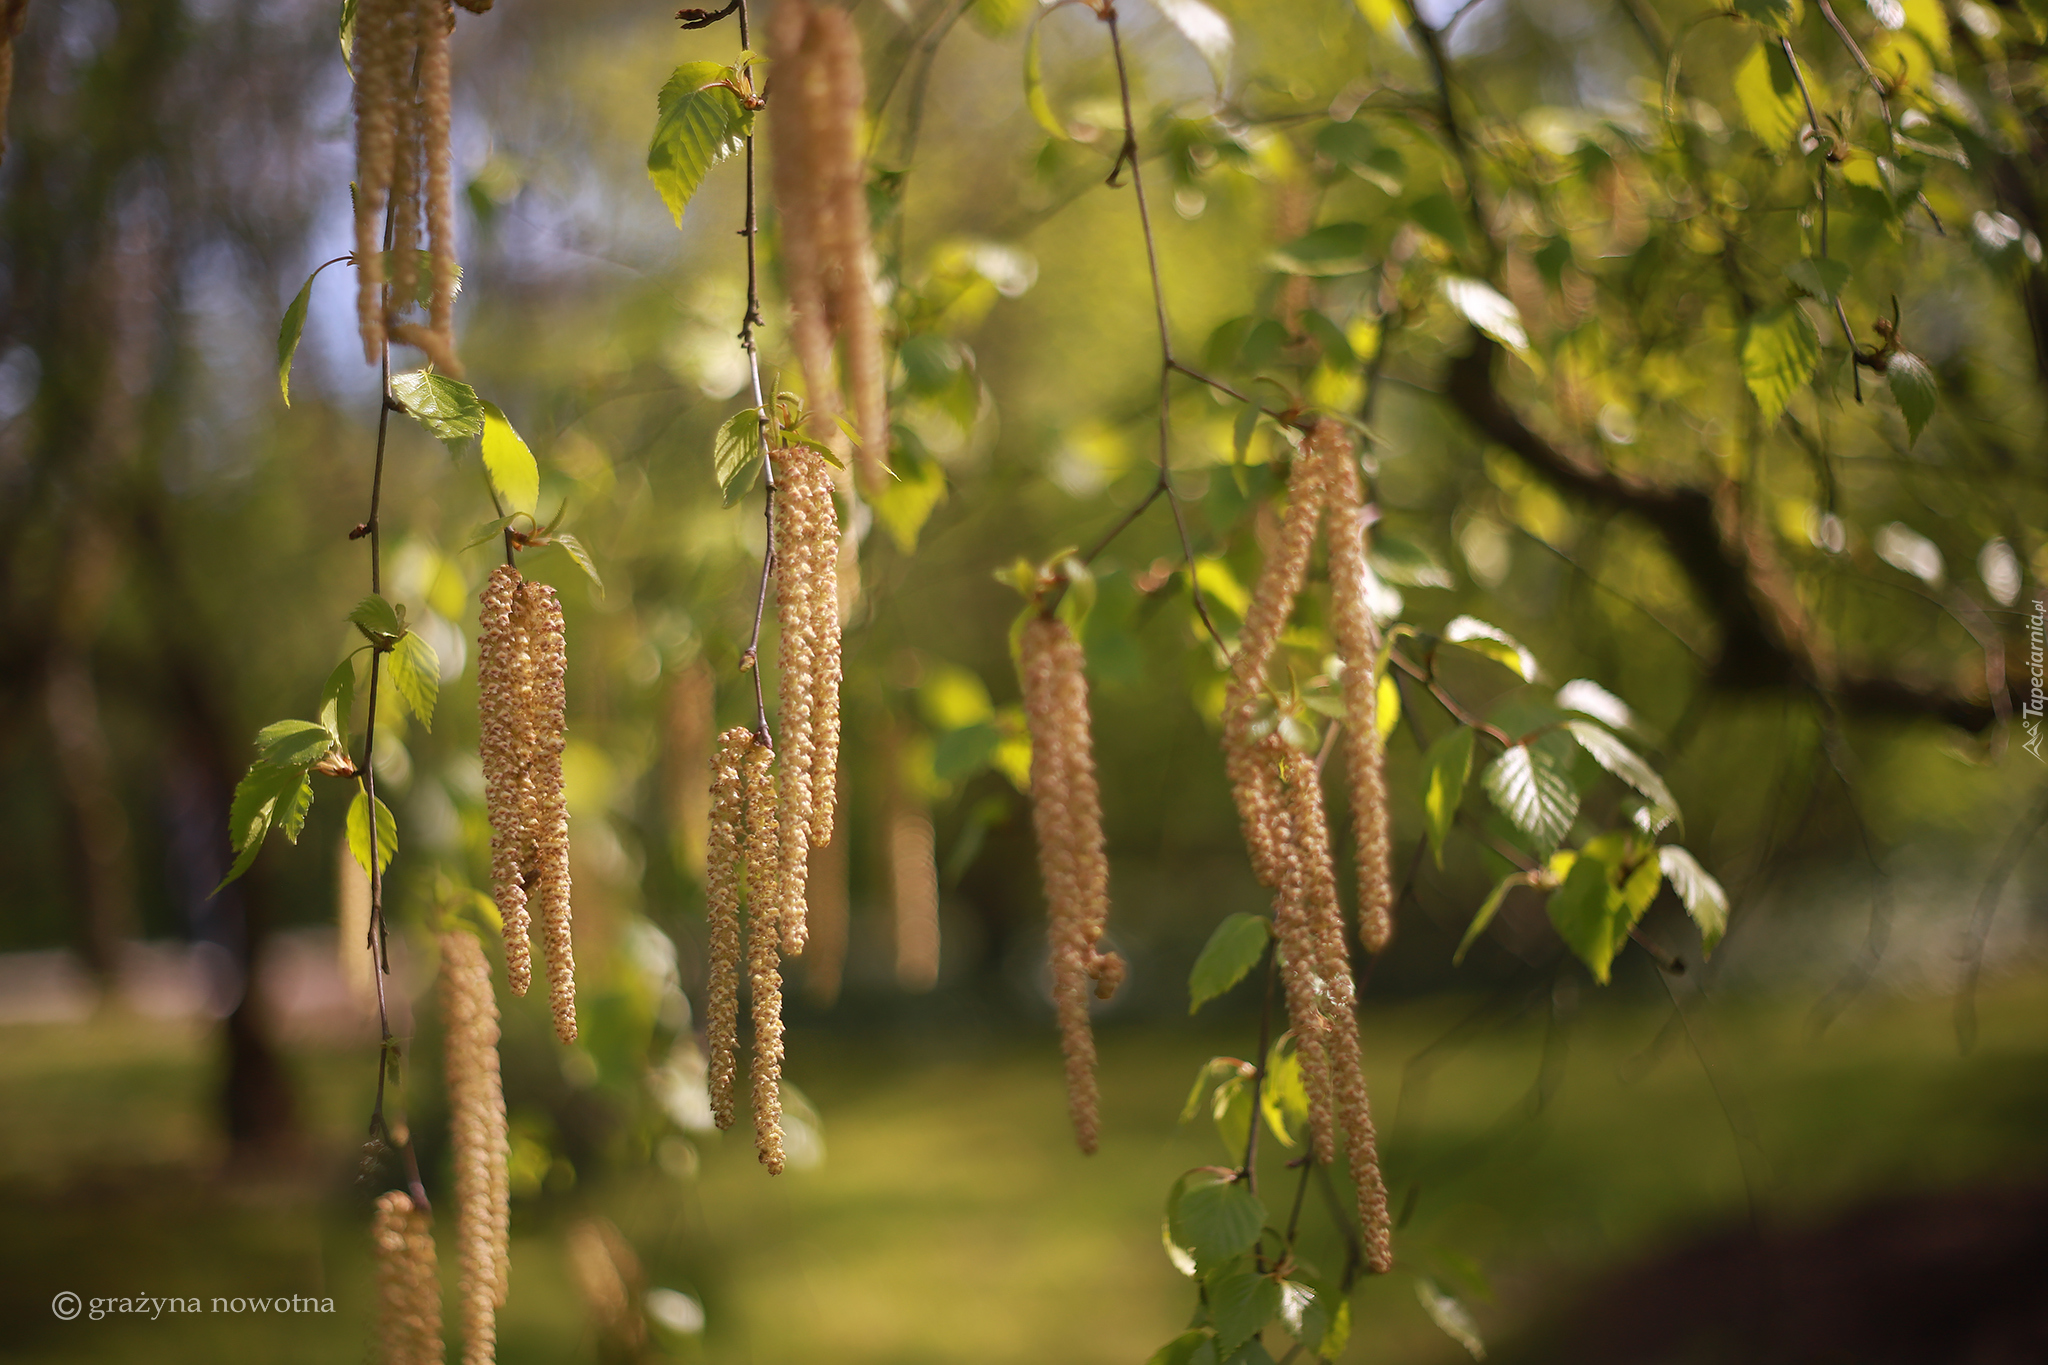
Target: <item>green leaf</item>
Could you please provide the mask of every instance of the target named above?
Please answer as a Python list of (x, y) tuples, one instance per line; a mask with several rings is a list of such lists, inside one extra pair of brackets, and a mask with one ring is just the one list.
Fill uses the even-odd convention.
[(345, 64), (352, 67), (352, 55), (357, 16), (358, 0), (342, 0), (339, 17), (338, 36)]
[(349, 614), (348, 621), (356, 626), (362, 634), (381, 649), (390, 649), (406, 631), (404, 623), (390, 603), (379, 595), (373, 594), (363, 598)]
[(1026, 105), (1034, 118), (1055, 140), (1066, 141), (1069, 136), (1052, 109), (1044, 88), (1040, 43), (1042, 22), (1046, 11), (1042, 9), (1033, 18), (1025, 43), (1023, 79)]
[(1002, 741), (1003, 735), (995, 726), (987, 723), (978, 723), (947, 731), (939, 736), (932, 751), (932, 774), (941, 782), (956, 783), (976, 774), (988, 765)]
[(1509, 891), (1515, 887), (1532, 884), (1528, 873), (1514, 873), (1504, 878), (1493, 888), (1473, 918), (1455, 951), (1452, 960), (1454, 966), (1461, 964), (1465, 956), (1482, 935), (1499, 909)]
[(871, 496), (870, 502), (876, 516), (901, 552), (907, 555), (914, 552), (923, 527), (946, 495), (946, 480), (943, 468), (934, 460), (902, 450), (890, 467), (895, 477), (888, 480)]
[(1668, 786), (1647, 762), (1605, 729), (1591, 721), (1571, 720), (1564, 727), (1600, 765), (1648, 799), (1660, 814), (1667, 813), (1671, 819), (1678, 818), (1678, 806)]
[(1202, 1098), (1211, 1086), (1221, 1078), (1240, 1074), (1243, 1064), (1234, 1058), (1214, 1056), (1198, 1072), (1178, 1121), (1184, 1124), (1194, 1119), (1199, 1112)]
[(1830, 258), (1808, 258), (1794, 262), (1785, 269), (1785, 276), (1806, 295), (1827, 302), (1833, 302), (1845, 287), (1850, 277), (1850, 269), (1846, 262)]
[(1459, 807), (1471, 767), (1475, 733), (1469, 726), (1457, 725), (1432, 743), (1424, 759), (1426, 768), (1424, 802), (1429, 840), (1437, 866), (1443, 867), (1443, 846)]
[(1623, 922), (1625, 905), (1621, 890), (1612, 882), (1610, 865), (1601, 858), (1583, 852), (1572, 861), (1562, 886), (1550, 896), (1546, 908), (1550, 920), (1568, 946), (1586, 964), (1598, 983), (1605, 985), (1609, 979), (1612, 960), (1620, 947), (1628, 926)]
[(1284, 1036), (1269, 1051), (1260, 1093), (1260, 1106), (1265, 1120), (1277, 1139), (1289, 1147), (1296, 1145), (1297, 1135), (1305, 1130), (1308, 1119), (1308, 1104), (1302, 1067), (1290, 1037)]
[(346, 751), (356, 683), (354, 655), (350, 655), (333, 669), (321, 690), (321, 725), (325, 728), (334, 747)]
[(333, 746), (332, 737), (324, 725), (301, 720), (286, 720), (271, 724), (259, 732), (256, 741), (259, 752), (258, 765), (271, 768), (302, 769), (309, 767), (325, 756)]
[(762, 466), (764, 448), (762, 443), (760, 408), (747, 408), (735, 413), (719, 428), (714, 441), (714, 471), (724, 506), (730, 507), (751, 490)]
[(1276, 271), (1295, 275), (1332, 277), (1361, 273), (1370, 268), (1371, 231), (1365, 224), (1354, 222), (1340, 222), (1318, 228), (1277, 249), (1269, 256), (1267, 264)]
[(1256, 1196), (1234, 1177), (1208, 1168), (1187, 1173), (1177, 1185), (1167, 1212), (1174, 1242), (1188, 1250), (1205, 1275), (1252, 1248), (1265, 1222), (1265, 1210)]
[(1215, 929), (1191, 970), (1189, 981), (1191, 1015), (1207, 1001), (1223, 994), (1240, 981), (1263, 958), (1271, 933), (1271, 923), (1263, 916), (1238, 911), (1225, 918)]
[(1246, 1153), (1253, 1123), (1253, 1110), (1248, 1081), (1241, 1075), (1232, 1075), (1218, 1085), (1211, 1098), (1211, 1118), (1232, 1163), (1241, 1163)]
[(1763, 412), (1766, 424), (1775, 423), (1792, 396), (1812, 378), (1819, 360), (1818, 332), (1810, 318), (1796, 303), (1788, 303), (1753, 317), (1745, 327), (1741, 347), (1741, 364), (1744, 380)]
[(1319, 1292), (1303, 1314), (1303, 1340), (1322, 1360), (1335, 1361), (1348, 1343), (1351, 1326), (1350, 1306), (1348, 1300), (1337, 1298), (1333, 1309), (1329, 1303), (1329, 1297)]
[(1147, 1360), (1147, 1365), (1193, 1365), (1196, 1354), (1203, 1346), (1213, 1344), (1214, 1332), (1207, 1328), (1197, 1328), (1183, 1332), (1157, 1351)]
[(1416, 1290), (1418, 1300), (1432, 1321), (1448, 1336), (1462, 1346), (1478, 1361), (1484, 1361), (1487, 1353), (1476, 1322), (1470, 1311), (1460, 1300), (1444, 1291), (1433, 1281), (1426, 1277), (1417, 1279)]
[(1658, 849), (1658, 866), (1701, 931), (1703, 951), (1708, 957), (1724, 937), (1729, 911), (1729, 902), (1725, 891), (1717, 879), (1710, 875), (1688, 851), (1678, 845), (1664, 845)]
[(1761, 43), (1754, 47), (1736, 70), (1733, 83), (1736, 96), (1745, 120), (1760, 142), (1773, 150), (1790, 149), (1806, 121), (1803, 102), (1798, 94), (1792, 72), (1776, 45)]
[(1002, 37), (1014, 32), (1039, 8), (1037, 0), (974, 0), (967, 14), (971, 22), (983, 32), (993, 37)]
[(426, 730), (431, 731), (440, 683), (440, 665), (436, 651), (416, 631), (408, 631), (387, 656), (387, 664), (393, 685), (407, 706)]
[(504, 531), (516, 518), (518, 514), (511, 514), (485, 523), (473, 530), (470, 536), (462, 547), (465, 551), (476, 548), (488, 542), (502, 537)]
[(1324, 364), (1335, 370), (1346, 371), (1356, 368), (1359, 362), (1347, 335), (1330, 319), (1316, 310), (1303, 310), (1299, 317), (1300, 326), (1316, 343), (1322, 354)]
[(279, 332), (277, 352), (279, 383), (286, 407), (290, 406), (289, 387), (292, 364), (296, 349), (301, 339), (310, 301), (310, 293), (320, 269), (316, 269), (308, 278), (283, 315)]
[(1535, 842), (1540, 852), (1556, 847), (1569, 831), (1579, 808), (1579, 795), (1559, 760), (1549, 752), (1522, 743), (1510, 747), (1488, 767), (1482, 779), (1483, 788), (1498, 809)]
[(232, 798), (229, 816), (230, 845), (238, 851), (261, 841), (266, 834), (281, 798), (289, 796), (304, 782), (306, 769), (278, 767), (259, 763), (253, 766), (237, 786)]
[(482, 460), (492, 485), (500, 495), (508, 512), (534, 515), (538, 509), (539, 477), (537, 463), (531, 451), (501, 410), (493, 403), (484, 400), (481, 404), (484, 420), (481, 448)]
[[(370, 875), (371, 850), (367, 795), (359, 786), (346, 818), (346, 831), (349, 847), (358, 865)], [(397, 851), (395, 818), (380, 798), (375, 803), (376, 815), (377, 873), (381, 875)]]
[(1382, 579), (1401, 586), (1450, 589), (1456, 586), (1452, 573), (1427, 549), (1403, 538), (1382, 533), (1375, 528), (1369, 549), (1369, 556), (1373, 569)]
[(432, 435), (441, 441), (459, 443), (483, 434), (485, 422), (483, 405), (469, 384), (423, 369), (393, 375), (390, 380), (393, 398)]
[(605, 592), (604, 584), (591, 556), (579, 537), (569, 533), (555, 533), (550, 538), (550, 543), (559, 546), (591, 581), (601, 597)]
[(1438, 238), (1454, 251), (1463, 251), (1469, 243), (1466, 218), (1462, 209), (1446, 193), (1438, 192), (1419, 199), (1407, 207), (1407, 215), (1417, 225)]
[(1400, 689), (1391, 672), (1382, 669), (1376, 691), (1375, 726), (1382, 740), (1386, 740), (1398, 726), (1401, 713)]
[(1932, 371), (1921, 358), (1912, 353), (1900, 351), (1890, 357), (1886, 370), (1887, 380), (1893, 396), (1906, 420), (1909, 432), (1909, 446), (1915, 443), (1931, 417), (1935, 408), (1937, 388)]
[(1499, 628), (1474, 617), (1462, 615), (1453, 619), (1445, 628), (1443, 640), (1496, 660), (1527, 681), (1534, 681), (1539, 670), (1534, 656), (1513, 637)]
[(1240, 411), (1233, 423), (1233, 462), (1241, 467), (1245, 462), (1251, 437), (1262, 412), (1258, 406), (1248, 403)]
[(1208, 66), (1218, 94), (1226, 87), (1235, 40), (1230, 25), (1223, 15), (1201, 0), (1153, 0), (1160, 13), (1198, 52)]
[(1280, 1286), (1274, 1279), (1254, 1268), (1248, 1266), (1218, 1276), (1207, 1285), (1207, 1298), (1211, 1319), (1215, 1328), (1218, 1354), (1227, 1360), (1279, 1314), (1282, 1299)]
[(736, 79), (733, 69), (715, 62), (691, 62), (678, 67), (659, 93), (657, 119), (646, 160), (649, 176), (680, 228), (685, 208), (712, 165), (741, 151), (752, 130), (753, 117), (731, 87), (719, 83)]

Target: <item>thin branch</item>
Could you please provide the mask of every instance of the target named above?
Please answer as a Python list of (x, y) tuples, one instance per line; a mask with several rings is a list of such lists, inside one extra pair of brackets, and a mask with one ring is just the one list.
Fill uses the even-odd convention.
[(1251, 1193), (1256, 1194), (1256, 1154), (1262, 1118), (1260, 1112), (1261, 1088), (1267, 1074), (1270, 1030), (1278, 968), (1278, 944), (1269, 944), (1257, 1050), (1250, 1095), (1250, 1115), (1244, 1159), (1239, 1178)]
[[(774, 500), (777, 489), (769, 437), (768, 409), (763, 390), (755, 329), (762, 321), (759, 291), (758, 241), (758, 207), (755, 138), (750, 132), (745, 139), (745, 218), (741, 232), (746, 244), (747, 274), (746, 304), (738, 339), (747, 359), (757, 422), (757, 437), (762, 453), (764, 545), (751, 636), (739, 666), (751, 674), (756, 705), (756, 737), (762, 744), (772, 744), (759, 661), (759, 644), (775, 553)], [(750, 50), (750, 18), (747, 0), (733, 0), (737, 10), (741, 50)], [(762, 96), (754, 90), (751, 65), (742, 72), (749, 104), (758, 104)]]
[[(1827, 147), (1817, 176), (1819, 211), (1819, 258), (1827, 261), (1829, 254), (1829, 208), (1827, 188), (1827, 167), (1834, 157), (1833, 139), (1823, 132), (1801, 65), (1788, 37), (1780, 36), (1781, 47), (1794, 75), (1806, 109), (1811, 130), (1817, 142)], [(1839, 295), (1831, 290), (1836, 316), (1850, 350), (1852, 359), (1851, 370), (1854, 394), (1857, 404), (1862, 404), (1858, 343)]]

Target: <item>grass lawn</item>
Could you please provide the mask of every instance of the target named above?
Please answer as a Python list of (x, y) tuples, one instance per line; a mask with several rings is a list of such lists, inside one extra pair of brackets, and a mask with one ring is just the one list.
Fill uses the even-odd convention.
[[(1174, 1121), (1199, 1063), (1245, 1042), (1234, 1022), (1104, 1031), (1105, 1144), (1093, 1160), (1072, 1151), (1053, 1040), (981, 1033), (793, 1033), (790, 1071), (824, 1116), (824, 1164), (768, 1179), (739, 1134), (705, 1143), (694, 1179), (655, 1166), (516, 1205), (512, 1298), (500, 1321), (503, 1362), (597, 1360), (561, 1234), (572, 1216), (611, 1217), (638, 1251), (650, 1281), (700, 1297), (709, 1324), (701, 1338), (656, 1338), (676, 1359), (739, 1363), (1142, 1362), (1192, 1311), (1194, 1289), (1169, 1266), (1159, 1240), (1163, 1195), (1183, 1168), (1224, 1159), (1212, 1127)], [(1417, 1305), (1416, 1271), (1455, 1289), (1472, 1266), (1489, 1282), (1468, 1296), (1488, 1337), (1508, 1343), (1562, 1281), (1743, 1220), (1791, 1228), (1881, 1195), (2036, 1180), (2048, 1169), (2048, 976), (1987, 985), (1975, 1051), (1958, 1056), (1946, 1000), (1870, 996), (1815, 1038), (1801, 1002), (1714, 1001), (1667, 1031), (1670, 1012), (1595, 994), (1500, 1012), (1426, 1053), (1482, 1002), (1441, 999), (1373, 1010), (1364, 1021), (1394, 1203), (1407, 1209), (1396, 1274), (1359, 1290), (1350, 1360), (1462, 1360)], [(371, 1068), (357, 1050), (296, 1055), (307, 1128), (327, 1144), (291, 1177), (225, 1179), (212, 1127), (215, 1039), (204, 1029), (108, 1016), (86, 1025), (0, 1028), (0, 1359), (29, 1362), (281, 1360), (356, 1363), (368, 1358), (373, 1302), (364, 1232), (366, 1197), (349, 1179)], [(49, 1304), (65, 1288), (84, 1296), (199, 1295), (209, 1312), (58, 1322)], [(212, 1297), (294, 1293), (333, 1299), (333, 1314), (214, 1313)], [(1331, 1267), (1339, 1251), (1311, 1186), (1307, 1254)], [(1277, 1219), (1295, 1190), (1280, 1150), (1265, 1167), (1262, 1192)]]

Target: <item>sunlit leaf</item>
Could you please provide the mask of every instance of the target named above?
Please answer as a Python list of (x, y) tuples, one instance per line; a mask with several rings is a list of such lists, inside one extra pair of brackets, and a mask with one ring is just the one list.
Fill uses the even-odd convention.
[(505, 512), (533, 515), (538, 511), (539, 475), (535, 457), (502, 411), (493, 403), (481, 402), (484, 419), (481, 447), (481, 456), (492, 485), (502, 498)]
[(1812, 378), (1819, 359), (1818, 333), (1809, 316), (1795, 303), (1788, 303), (1754, 316), (1744, 328), (1740, 362), (1745, 382), (1763, 412), (1766, 424), (1775, 423), (1792, 396)]
[(391, 604), (379, 595), (372, 594), (363, 598), (349, 614), (348, 621), (357, 626), (360, 632), (374, 644), (386, 649), (392, 645), (406, 632), (405, 625)]
[(1557, 846), (1569, 831), (1578, 811), (1579, 796), (1569, 776), (1550, 751), (1525, 744), (1512, 745), (1488, 767), (1482, 779), (1483, 787), (1498, 809), (1535, 842), (1541, 851)]
[(354, 655), (335, 666), (324, 685), (321, 696), (321, 725), (328, 733), (331, 742), (336, 748), (346, 749), (356, 684)]
[(1229, 22), (1216, 10), (1201, 0), (1152, 0), (1155, 6), (1166, 20), (1186, 38), (1202, 57), (1210, 70), (1216, 88), (1219, 93), (1226, 87), (1234, 44), (1234, 38)]
[(1473, 327), (1514, 350), (1526, 350), (1528, 338), (1515, 305), (1490, 285), (1480, 280), (1447, 275), (1440, 283), (1440, 289), (1446, 299)]
[(765, 447), (762, 443), (760, 409), (748, 408), (736, 412), (721, 425), (714, 439), (714, 472), (724, 505), (730, 507), (752, 489), (762, 466)]
[(1721, 884), (1702, 867), (1689, 851), (1677, 845), (1664, 845), (1658, 849), (1658, 862), (1663, 874), (1701, 931), (1703, 952), (1710, 956), (1725, 934), (1730, 903)]
[(1247, 1266), (1215, 1277), (1207, 1285), (1207, 1296), (1211, 1320), (1215, 1329), (1219, 1356), (1226, 1360), (1279, 1314), (1282, 1298), (1280, 1286), (1271, 1276), (1255, 1268)]
[(1354, 222), (1340, 222), (1319, 227), (1275, 250), (1268, 258), (1268, 266), (1283, 273), (1308, 276), (1341, 276), (1360, 273), (1370, 268), (1371, 232), (1366, 225)]
[(1426, 1276), (1416, 1281), (1417, 1297), (1425, 1311), (1438, 1328), (1467, 1350), (1475, 1360), (1485, 1361), (1486, 1352), (1476, 1321), (1467, 1307), (1457, 1298), (1447, 1293)]
[(658, 95), (657, 120), (646, 159), (649, 176), (680, 227), (686, 207), (712, 165), (741, 151), (754, 119), (732, 88), (719, 82), (736, 79), (733, 69), (716, 62), (700, 61), (679, 65)]
[(1261, 1110), (1269, 1128), (1278, 1140), (1291, 1148), (1308, 1124), (1308, 1102), (1301, 1062), (1290, 1037), (1284, 1037), (1270, 1048), (1260, 1094)]
[(1442, 868), (1444, 843), (1458, 810), (1471, 769), (1475, 733), (1469, 726), (1456, 725), (1431, 744), (1425, 756), (1424, 804), (1429, 842), (1437, 865)]
[(1934, 412), (1937, 393), (1937, 385), (1932, 371), (1921, 358), (1912, 353), (1901, 351), (1891, 356), (1885, 371), (1889, 387), (1907, 423), (1909, 435), (1909, 446), (1916, 441)]
[(1025, 42), (1023, 78), (1026, 105), (1038, 124), (1054, 138), (1061, 141), (1068, 140), (1068, 133), (1052, 109), (1044, 87), (1041, 50), (1041, 32), (1045, 11), (1041, 10), (1033, 19)]
[(303, 769), (320, 760), (332, 747), (333, 740), (325, 725), (301, 720), (286, 720), (271, 724), (259, 732), (255, 742), (259, 752), (258, 764), (265, 767)]
[(1145, 1365), (1193, 1365), (1197, 1352), (1203, 1347), (1214, 1342), (1214, 1331), (1208, 1328), (1196, 1328), (1182, 1333), (1163, 1346), (1148, 1359)]
[(1679, 808), (1667, 784), (1644, 759), (1602, 727), (1590, 721), (1571, 720), (1564, 727), (1599, 764), (1645, 797), (1660, 811), (1668, 811), (1675, 819)]
[(1169, 1216), (1174, 1242), (1188, 1249), (1205, 1275), (1249, 1249), (1257, 1238), (1266, 1218), (1263, 1206), (1244, 1184), (1214, 1171), (1205, 1169), (1188, 1173), (1177, 1184), (1169, 1202)]
[(1529, 874), (1517, 873), (1503, 878), (1493, 889), (1474, 916), (1453, 955), (1453, 965), (1461, 964), (1465, 956), (1486, 930), (1510, 891), (1517, 886), (1529, 885), (1531, 881)]
[(603, 581), (590, 554), (580, 538), (572, 534), (557, 532), (550, 537), (550, 543), (560, 547), (593, 584), (600, 596), (604, 595), (605, 589)]
[(900, 452), (890, 465), (895, 477), (886, 479), (869, 500), (877, 518), (901, 552), (907, 554), (914, 552), (923, 527), (946, 495), (946, 477), (942, 467), (931, 458)]
[(390, 383), (392, 395), (430, 434), (445, 442), (461, 442), (483, 434), (485, 419), (483, 405), (472, 387), (466, 383), (425, 369), (392, 375)]
[(1375, 714), (1375, 726), (1384, 742), (1398, 726), (1401, 714), (1400, 689), (1390, 671), (1382, 671), (1376, 689)]
[(1427, 549), (1403, 538), (1386, 534), (1375, 528), (1371, 538), (1369, 556), (1372, 568), (1382, 579), (1402, 586), (1447, 589), (1455, 587), (1455, 581), (1449, 570)]
[(1789, 149), (1806, 121), (1803, 105), (1788, 65), (1775, 45), (1761, 43), (1754, 47), (1735, 71), (1734, 88), (1743, 116), (1760, 142), (1775, 150)]
[[(359, 786), (348, 812), (346, 822), (347, 841), (355, 860), (367, 875), (371, 870), (371, 840), (368, 796)], [(397, 849), (395, 819), (380, 798), (375, 802), (376, 816), (376, 873), (381, 874), (388, 866)]]
[(1602, 985), (1609, 981), (1611, 962), (1620, 945), (1617, 929), (1622, 909), (1620, 890), (1610, 880), (1608, 865), (1598, 857), (1580, 856), (1572, 864), (1561, 887), (1549, 897), (1546, 907), (1549, 918), (1559, 934)]
[(1596, 682), (1588, 679), (1575, 679), (1561, 686), (1555, 695), (1555, 703), (1562, 709), (1587, 715), (1615, 729), (1632, 731), (1640, 728), (1632, 709), (1622, 700)]
[(1539, 671), (1535, 657), (1513, 637), (1503, 630), (1477, 618), (1461, 615), (1446, 625), (1442, 639), (1496, 660), (1528, 681), (1534, 681)]
[(408, 631), (386, 655), (385, 660), (394, 688), (425, 729), (431, 731), (440, 683), (440, 664), (435, 650), (416, 631)]
[(1191, 1015), (1209, 1000), (1221, 995), (1239, 982), (1262, 958), (1271, 935), (1271, 923), (1263, 916), (1238, 911), (1224, 919), (1215, 929), (1191, 970), (1189, 981)]
[(1732, 7), (1736, 13), (1777, 33), (1789, 33), (1793, 18), (1792, 0), (1732, 0)]
[(279, 332), (277, 348), (278, 375), (282, 395), (286, 406), (290, 406), (289, 386), (294, 355), (301, 338), (309, 307), (311, 290), (319, 272), (317, 268), (308, 278), (283, 315)]

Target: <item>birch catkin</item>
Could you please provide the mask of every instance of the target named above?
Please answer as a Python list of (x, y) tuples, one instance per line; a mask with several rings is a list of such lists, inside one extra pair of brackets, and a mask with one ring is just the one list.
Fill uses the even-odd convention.
[(410, 0), (360, 0), (357, 12), (354, 59), (357, 148), (355, 211), (355, 259), (357, 267), (359, 327), (368, 363), (377, 364), (385, 344), (383, 244), (384, 219), (391, 185), (399, 111), (398, 101), (408, 55), (402, 51), (396, 26), (400, 8)]
[(734, 1118), (733, 1085), (736, 1071), (738, 988), (743, 847), (746, 841), (746, 793), (742, 767), (753, 744), (752, 733), (743, 726), (724, 731), (712, 761), (712, 805), (706, 853), (709, 950), (707, 994), (708, 1090), (715, 1125), (722, 1130), (731, 1127)]
[(780, 643), (779, 718), (782, 741), (777, 825), (784, 880), (775, 908), (780, 920), (784, 952), (800, 955), (807, 937), (805, 889), (812, 804), (812, 770), (816, 741), (813, 725), (816, 690), (817, 600), (814, 545), (817, 535), (812, 465), (822, 467), (820, 456), (805, 447), (777, 451), (778, 485), (774, 506), (777, 613)]
[(524, 613), (514, 613), (523, 581), (515, 568), (507, 564), (494, 569), (481, 595), (479, 653), (480, 757), (484, 777), (487, 815), (491, 830), (492, 893), (502, 919), (509, 987), (514, 995), (524, 996), (531, 980), (529, 925), (525, 871), (530, 859), (529, 809), (534, 805), (528, 768), (534, 740), (524, 693), (532, 667)]
[(1360, 940), (1370, 953), (1382, 952), (1392, 935), (1393, 893), (1389, 810), (1384, 768), (1384, 746), (1376, 716), (1378, 678), (1374, 671), (1380, 640), (1371, 612), (1361, 485), (1350, 435), (1340, 423), (1324, 420), (1312, 430), (1307, 447), (1323, 460), (1331, 514), (1327, 533), (1332, 600), (1332, 630), (1343, 667), (1342, 686), (1345, 707), (1344, 746), (1358, 867)]
[(788, 883), (780, 864), (776, 827), (777, 796), (771, 766), (773, 750), (757, 742), (747, 753), (743, 766), (748, 824), (747, 865), (749, 916), (747, 951), (754, 1037), (752, 1095), (758, 1158), (775, 1175), (784, 1168), (780, 1083), (783, 1054), (781, 1000), (779, 900)]
[(548, 970), (551, 1009), (557, 1034), (563, 1044), (573, 1043), (577, 1036), (567, 809), (562, 770), (565, 729), (566, 648), (562, 612), (554, 588), (527, 582), (521, 594), (531, 665), (530, 682), (526, 693), (533, 747), (530, 761), (532, 805), (528, 818), (534, 844), (534, 882)]
[(439, 991), (445, 1031), (445, 1061), (457, 1203), (458, 1303), (465, 1365), (489, 1365), (495, 1354), (495, 1311), (505, 1300), (509, 1262), (508, 1138), (498, 1050), (500, 1027), (489, 964), (474, 935), (459, 929), (442, 934)]
[(1083, 653), (1067, 626), (1055, 617), (1039, 617), (1027, 624), (1022, 635), (1020, 662), (1026, 719), (1032, 742), (1031, 795), (1041, 875), (1048, 902), (1054, 993), (1065, 1059), (1070, 1113), (1082, 1152), (1093, 1154), (1099, 1140), (1099, 1101), (1089, 1009), (1090, 994), (1111, 994), (1124, 973), (1122, 958), (1098, 952), (1108, 910), (1108, 871), (1092, 745)]
[(371, 1235), (377, 1256), (380, 1306), (379, 1337), (383, 1365), (440, 1365), (444, 1355), (436, 1253), (428, 1213), (416, 1207), (408, 1194), (391, 1190), (378, 1198)]

